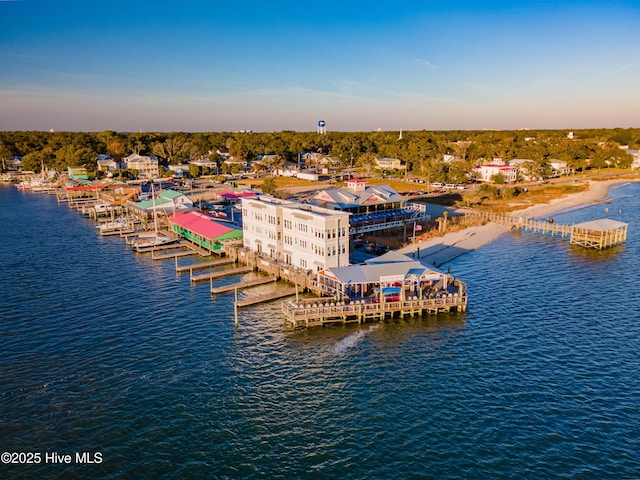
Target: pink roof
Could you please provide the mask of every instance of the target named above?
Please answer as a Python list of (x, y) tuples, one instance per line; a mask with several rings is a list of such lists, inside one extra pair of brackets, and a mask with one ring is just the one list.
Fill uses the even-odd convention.
[(223, 192), (219, 192), (218, 195), (224, 198), (230, 199), (234, 199), (246, 197), (257, 197), (257, 194), (255, 192), (241, 191), (243, 192), (224, 191)]
[(172, 217), (172, 221), (176, 224), (191, 231), (201, 235), (206, 238), (210, 239), (214, 239), (236, 229), (229, 226), (216, 222), (208, 215), (198, 212), (191, 212), (181, 213), (177, 212)]
[(350, 179), (345, 182), (347, 183), (367, 183), (367, 180), (363, 179)]

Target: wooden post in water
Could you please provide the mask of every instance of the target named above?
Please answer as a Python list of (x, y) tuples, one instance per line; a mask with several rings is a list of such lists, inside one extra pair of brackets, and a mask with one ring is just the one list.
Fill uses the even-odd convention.
[(237, 295), (238, 291), (237, 287), (233, 290), (235, 291), (234, 308), (234, 322), (235, 328), (238, 328), (239, 323), (238, 320), (238, 299)]

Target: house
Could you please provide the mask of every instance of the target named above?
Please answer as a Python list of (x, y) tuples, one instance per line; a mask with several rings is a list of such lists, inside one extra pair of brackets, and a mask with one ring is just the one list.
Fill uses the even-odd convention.
[(301, 154), (301, 166), (312, 165), (317, 166), (324, 167), (332, 165), (338, 165), (340, 162), (336, 159), (330, 157), (320, 152), (305, 152)]
[(346, 181), (347, 187), (327, 189), (319, 192), (309, 200), (310, 204), (352, 214), (349, 218), (352, 235), (401, 227), (413, 222), (430, 219), (426, 211), (426, 205), (417, 203), (410, 203), (388, 185), (367, 186), (367, 181), (362, 179), (351, 179)]
[(381, 170), (406, 170), (406, 165), (403, 164), (402, 161), (396, 158), (386, 157), (380, 157), (375, 159), (377, 167)]
[(634, 149), (629, 149), (625, 150), (625, 152), (633, 157), (633, 160), (630, 166), (631, 169), (639, 169), (640, 167), (640, 150)]
[(190, 173), (188, 165), (180, 164), (178, 165), (170, 165), (166, 168), (172, 172), (173, 172), (173, 176), (176, 178), (186, 178), (190, 177)]
[(230, 158), (230, 155), (228, 149), (225, 147), (221, 147), (216, 149), (216, 153), (224, 160), (226, 160)]
[(461, 161), (463, 159), (462, 156), (453, 154), (444, 154), (443, 160), (444, 162), (449, 164), (457, 161)]
[(238, 172), (242, 171), (246, 172), (249, 171), (249, 164), (247, 161), (234, 157), (230, 157), (222, 162), (227, 165), (234, 171), (238, 171)]
[(97, 158), (97, 169), (104, 172), (113, 174), (116, 170), (120, 169), (120, 164), (114, 159), (110, 156), (105, 154), (99, 154)]
[(68, 167), (68, 178), (71, 180), (88, 180), (88, 173), (86, 168), (84, 167)]
[(312, 205), (278, 199), (267, 195), (263, 195), (258, 198), (242, 198), (243, 244), (245, 248), (288, 265), (315, 272), (331, 267), (345, 266), (349, 264), (349, 214)]
[(225, 242), (240, 240), (242, 237), (242, 230), (238, 227), (232, 224), (217, 221), (209, 215), (194, 211), (188, 212), (177, 212), (169, 217), (169, 229), (175, 234), (192, 242), (193, 243), (210, 251), (217, 251), (223, 248)]
[(147, 178), (151, 179), (159, 176), (159, 165), (157, 157), (153, 156), (144, 156), (134, 153), (124, 158), (123, 158), (121, 163), (124, 168), (135, 171), (137, 174), (138, 178)]
[(517, 168), (517, 176), (518, 180), (523, 180), (528, 181), (537, 179), (536, 168), (536, 164), (533, 160), (529, 159), (513, 159), (508, 162), (508, 166), (512, 166)]
[(567, 174), (572, 173), (572, 169), (568, 166), (566, 161), (555, 159), (550, 159), (549, 164), (552, 170), (552, 173), (554, 176)]
[(201, 173), (206, 174), (212, 173), (219, 174), (218, 166), (216, 162), (205, 159), (200, 159), (198, 160), (193, 160), (189, 162), (189, 165), (194, 165), (200, 168)]
[(496, 175), (502, 175), (504, 179), (505, 183), (516, 182), (518, 171), (517, 167), (511, 166), (507, 163), (505, 163), (501, 157), (494, 157), (493, 162), (485, 165), (479, 165), (474, 168), (474, 173), (477, 180), (487, 182), (493, 182)]

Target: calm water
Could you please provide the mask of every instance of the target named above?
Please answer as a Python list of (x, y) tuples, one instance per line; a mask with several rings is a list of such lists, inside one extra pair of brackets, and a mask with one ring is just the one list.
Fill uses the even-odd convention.
[[(0, 478), (247, 478), (385, 479), (390, 478), (556, 478), (615, 479), (640, 477), (640, 335), (639, 234), (640, 184), (611, 189), (612, 202), (553, 216), (559, 222), (571, 223), (609, 216), (630, 223), (627, 245), (596, 254), (569, 246), (567, 240), (514, 233), (450, 263), (451, 273), (467, 280), (471, 297), (467, 313), (373, 325), (328, 328), (296, 333), (283, 330), (279, 302), (240, 311), (240, 329), (233, 329), (232, 295), (210, 298), (208, 284), (191, 285), (187, 276), (176, 276), (173, 261), (158, 261), (130, 252), (119, 238), (100, 238), (93, 223), (46, 195), (22, 193), (11, 187), (0, 188), (0, 452), (41, 452), (39, 465), (0, 465)], [(45, 453), (100, 452), (101, 464), (46, 464)]]

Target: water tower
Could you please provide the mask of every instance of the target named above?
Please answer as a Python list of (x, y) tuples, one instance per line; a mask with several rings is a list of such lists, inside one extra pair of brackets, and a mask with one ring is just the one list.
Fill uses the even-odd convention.
[(317, 133), (322, 135), (326, 134), (326, 122), (323, 120), (319, 120), (317, 125)]

